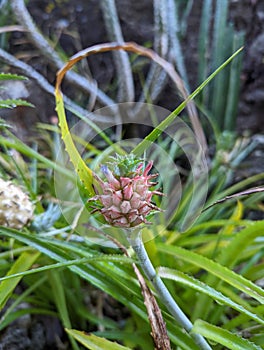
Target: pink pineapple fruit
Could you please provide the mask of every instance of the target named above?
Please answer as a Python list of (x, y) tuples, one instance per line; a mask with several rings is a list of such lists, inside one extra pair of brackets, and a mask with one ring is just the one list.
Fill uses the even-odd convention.
[(93, 212), (100, 211), (109, 225), (128, 228), (137, 226), (142, 223), (149, 223), (146, 218), (147, 215), (153, 211), (158, 211), (162, 210), (151, 202), (153, 194), (162, 195), (162, 193), (158, 191), (149, 189), (157, 183), (149, 181), (159, 175), (157, 174), (148, 174), (154, 164), (151, 160), (143, 170), (143, 162), (135, 158), (134, 154), (128, 156), (117, 156), (114, 162), (110, 164), (111, 170), (105, 165), (101, 166), (101, 172), (105, 175), (107, 182), (102, 181), (99, 177), (95, 176), (99, 186), (96, 190), (97, 195), (90, 199), (91, 200), (99, 201), (100, 206), (99, 208), (95, 208)]

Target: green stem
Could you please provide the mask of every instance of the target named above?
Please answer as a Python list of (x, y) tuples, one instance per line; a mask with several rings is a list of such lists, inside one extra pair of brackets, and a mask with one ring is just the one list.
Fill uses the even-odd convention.
[(181, 326), (189, 333), (194, 340), (197, 345), (203, 350), (212, 350), (204, 338), (200, 334), (191, 333), (193, 326), (192, 322), (188, 318), (179, 307), (176, 302), (173, 298), (165, 285), (161, 279), (157, 274), (155, 269), (152, 264), (145, 249), (144, 245), (142, 241), (140, 232), (133, 232), (128, 235), (129, 241), (132, 247), (135, 252), (140, 263), (142, 269), (149, 280), (150, 280), (159, 296), (160, 299), (177, 322)]

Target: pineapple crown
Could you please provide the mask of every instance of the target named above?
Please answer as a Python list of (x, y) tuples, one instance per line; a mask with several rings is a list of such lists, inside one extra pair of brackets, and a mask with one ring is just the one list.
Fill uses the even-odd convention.
[(109, 157), (110, 162), (105, 163), (108, 165), (102, 165), (100, 170), (104, 173), (102, 174), (107, 174), (108, 172), (108, 167), (111, 172), (112, 172), (114, 176), (118, 178), (121, 177), (127, 177), (131, 178), (135, 176), (137, 173), (138, 168), (140, 163), (142, 163), (142, 160), (137, 158), (134, 154), (124, 155), (118, 155), (118, 154), (114, 157), (113, 156)]

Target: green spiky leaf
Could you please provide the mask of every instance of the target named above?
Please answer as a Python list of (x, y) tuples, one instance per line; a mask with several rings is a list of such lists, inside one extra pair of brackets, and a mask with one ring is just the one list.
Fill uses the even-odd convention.
[(15, 74), (7, 73), (0, 73), (0, 81), (13, 80), (28, 80), (28, 78), (27, 77)]
[(71, 335), (73, 337), (88, 349), (93, 350), (106, 350), (104, 349), (113, 350), (130, 350), (130, 348), (122, 346), (115, 342), (112, 342), (104, 338), (98, 337), (92, 334), (87, 334), (83, 332), (75, 330), (72, 330), (66, 329), (67, 333)]
[(192, 332), (197, 333), (206, 337), (207, 338), (212, 340), (224, 346), (225, 348), (233, 350), (261, 350), (261, 347), (247, 340), (242, 338), (239, 336), (219, 327), (213, 325), (201, 320), (197, 320), (194, 325)]
[(110, 162), (107, 162), (108, 168), (112, 171), (114, 175), (118, 176), (122, 176), (133, 177), (139, 164), (143, 161), (139, 159), (133, 154), (125, 155), (118, 155), (118, 154), (114, 157), (109, 157)]
[(19, 106), (34, 107), (34, 105), (24, 100), (20, 99), (8, 99), (4, 100), (0, 100), (0, 108), (5, 108), (12, 109)]

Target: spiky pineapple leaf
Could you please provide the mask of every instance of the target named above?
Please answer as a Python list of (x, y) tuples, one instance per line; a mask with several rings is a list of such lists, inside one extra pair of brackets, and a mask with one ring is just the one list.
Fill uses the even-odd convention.
[(59, 125), (61, 129), (62, 140), (63, 140), (68, 154), (73, 165), (80, 179), (83, 183), (91, 196), (95, 193), (92, 185), (93, 183), (93, 175), (92, 171), (85, 163), (75, 145), (71, 134), (69, 128), (66, 117), (63, 100), (63, 96), (58, 87), (57, 87), (55, 91), (56, 105), (56, 109), (59, 119)]
[(194, 324), (192, 331), (193, 333), (197, 333), (207, 338), (224, 346), (228, 349), (235, 350), (261, 350), (261, 347), (247, 340), (242, 338), (236, 334), (230, 332), (220, 327), (218, 327), (207, 322), (201, 320), (197, 320)]
[(7, 73), (0, 73), (0, 81), (11, 80), (28, 80), (28, 78), (24, 76), (15, 74)]
[(30, 315), (43, 315), (47, 316), (56, 317), (58, 316), (56, 312), (48, 310), (44, 308), (36, 307), (27, 307), (24, 309), (18, 309), (9, 313), (9, 312), (3, 316), (1, 316), (0, 331), (0, 332), (6, 328), (9, 325), (20, 318), (26, 315), (27, 315), (27, 317)]
[(125, 256), (111, 254), (113, 255), (105, 254), (101, 254), (95, 256), (84, 258), (75, 259), (64, 262), (60, 262), (43, 266), (29, 270), (12, 274), (7, 275), (3, 277), (0, 277), (0, 282), (11, 279), (19, 277), (23, 277), (27, 275), (31, 275), (37, 273), (45, 271), (50, 271), (56, 269), (73, 266), (74, 265), (82, 265), (82, 264), (103, 261), (119, 263), (126, 264), (130, 264), (135, 261), (134, 260)]
[[(53, 293), (55, 303), (64, 327), (67, 328), (71, 328), (71, 322), (65, 294), (65, 288), (64, 288), (60, 273), (56, 271), (50, 271), (48, 275), (52, 293)], [(79, 350), (79, 347), (75, 340), (71, 335), (72, 334), (68, 333), (70, 342), (71, 342), (72, 348), (74, 350)]]
[[(69, 269), (84, 279), (85, 279), (112, 296), (121, 302), (127, 304), (128, 300), (130, 308), (134, 309), (141, 312), (144, 310), (144, 305), (141, 299), (137, 297), (139, 290), (139, 286), (130, 279), (130, 283), (124, 285), (124, 289), (119, 288), (121, 283), (123, 285), (126, 274), (119, 275), (122, 273), (122, 269), (117, 267), (116, 265), (104, 263), (104, 262), (96, 260), (92, 264), (70, 265)], [(0, 235), (7, 237), (10, 237), (40, 251), (41, 252), (57, 262), (66, 263), (75, 258), (76, 255), (75, 246), (66, 242), (46, 239), (46, 237), (42, 238), (39, 236), (29, 235), (20, 231), (3, 227), (0, 227)], [(80, 258), (87, 257), (98, 256), (98, 253), (94, 252), (92, 253), (88, 251), (86, 245), (83, 249), (78, 248), (77, 250)], [(133, 294), (133, 302), (130, 301)]]
[[(39, 256), (41, 254), (38, 252), (34, 253), (30, 252), (24, 252), (24, 253), (20, 255), (18, 259), (14, 262), (10, 269), (7, 273), (7, 276), (18, 273), (23, 271), (27, 271), (29, 269)], [(2, 309), (8, 300), (9, 296), (10, 296), (17, 285), (20, 281), (22, 277), (17, 277), (11, 280), (3, 281), (0, 286), (0, 309)]]
[[(263, 289), (244, 277), (222, 265), (221, 264), (201, 255), (186, 249), (161, 243), (157, 245), (159, 252), (174, 256), (176, 258), (190, 263), (203, 269), (207, 271), (211, 274), (215, 276), (244, 293), (259, 301), (260, 303), (264, 303), (264, 293)], [(256, 223), (256, 228), (254, 232), (256, 232), (264, 228), (264, 223), (257, 225)], [(241, 248), (240, 252), (243, 250)]]
[[(149, 334), (148, 319), (138, 283), (134, 275), (133, 269), (126, 264), (121, 264), (107, 261), (97, 260), (98, 252), (92, 249), (86, 244), (77, 245), (72, 242), (67, 242), (60, 239), (44, 237), (40, 235), (34, 235), (3, 227), (0, 227), (0, 235), (3, 237), (8, 237), (22, 243), (31, 248), (36, 249), (48, 257), (56, 262), (66, 264), (76, 258), (80, 259), (84, 258), (95, 257), (94, 261), (87, 263), (83, 263), (79, 265), (74, 264), (68, 267), (70, 271), (77, 275), (81, 278), (88, 281), (95, 286), (110, 295), (128, 308), (131, 312), (136, 314), (147, 329), (140, 335), (144, 338), (145, 334)], [(198, 349), (191, 337), (173, 322), (169, 316), (165, 313), (166, 322), (172, 343), (180, 347), (184, 350), (194, 349)]]
[(201, 84), (188, 96), (186, 100), (185, 100), (165, 119), (148, 135), (134, 148), (133, 153), (138, 156), (142, 154), (149, 146), (149, 144), (157, 140), (157, 139), (162, 133), (175, 119), (185, 108), (189, 102), (195, 98), (204, 88), (213, 79), (243, 50), (243, 47), (239, 49), (231, 56), (220, 66)]
[(248, 310), (240, 304), (239, 304), (215, 289), (200, 281), (192, 277), (174, 269), (163, 267), (159, 267), (158, 272), (159, 276), (163, 278), (170, 279), (194, 289), (195, 290), (211, 297), (212, 299), (221, 304), (226, 305), (241, 313), (246, 315), (260, 324), (264, 326), (264, 319), (256, 314), (250, 310)]
[(12, 109), (19, 106), (34, 107), (34, 105), (24, 100), (20, 99), (8, 99), (4, 100), (0, 100), (0, 108), (3, 108)]
[(0, 129), (3, 128), (3, 129), (8, 128), (12, 128), (12, 126), (10, 124), (6, 123), (6, 121), (1, 118), (0, 119)]
[[(217, 257), (217, 263), (231, 270), (239, 260), (241, 258), (242, 254), (253, 240), (263, 235), (264, 221), (258, 221), (252, 222), (238, 232), (224, 249), (222, 249), (220, 253)], [(227, 275), (222, 267), (222, 272), (225, 272), (219, 280), (216, 275), (217, 274), (213, 274), (213, 270), (206, 278), (206, 283), (215, 287), (216, 288), (224, 281), (232, 284), (231, 279), (235, 282), (236, 286), (239, 290), (244, 289), (246, 294), (251, 296), (256, 299), (257, 293), (263, 297), (263, 291), (264, 290), (253, 284), (242, 279), (241, 279), (238, 274), (238, 278), (231, 278), (230, 280), (231, 275), (226, 279)], [(199, 303), (197, 303), (194, 312), (197, 317), (198, 318), (206, 313), (204, 310), (208, 310), (212, 301), (202, 294), (199, 298)], [(263, 303), (263, 300), (261, 301), (258, 296), (257, 299), (258, 300)]]
[(104, 338), (99, 337), (93, 334), (88, 334), (84, 332), (76, 330), (70, 329), (66, 329), (67, 333), (73, 337), (82, 344), (86, 348), (92, 350), (106, 350), (104, 349), (113, 350), (130, 350), (130, 348), (120, 345), (116, 342), (112, 342)]
[(47, 167), (53, 169), (55, 169), (66, 177), (70, 179), (75, 179), (75, 178), (72, 172), (59, 165), (57, 162), (53, 161), (46, 157), (45, 157), (41, 154), (21, 141), (21, 140), (11, 133), (9, 132), (8, 134), (9, 138), (4, 137), (0, 135), (0, 144), (10, 149), (14, 149), (28, 157), (35, 159), (41, 162)]
[(116, 154), (116, 156), (114, 157), (109, 157), (109, 161), (110, 159), (112, 161), (106, 163), (112, 172), (117, 176), (124, 176), (131, 177), (135, 175), (136, 170), (140, 163), (142, 163), (142, 160), (137, 158), (134, 154), (122, 155)]

